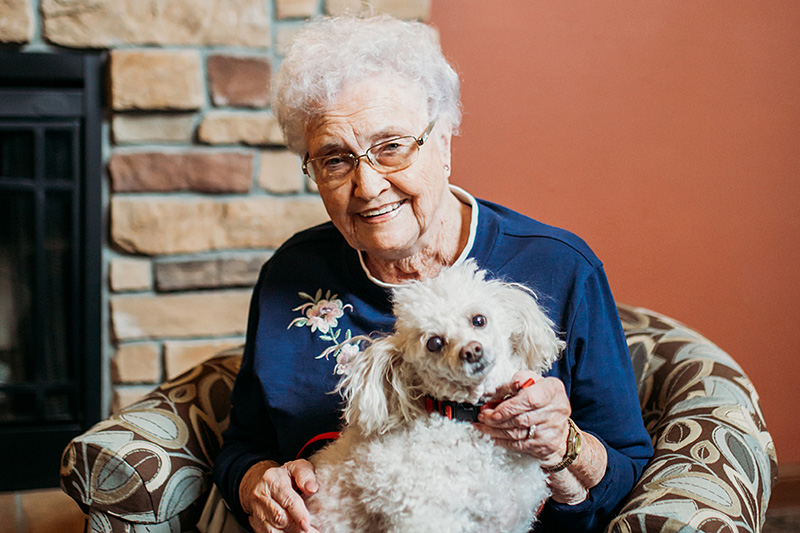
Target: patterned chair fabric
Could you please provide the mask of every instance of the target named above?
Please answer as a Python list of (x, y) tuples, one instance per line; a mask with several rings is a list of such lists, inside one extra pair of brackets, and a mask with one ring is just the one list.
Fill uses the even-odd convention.
[(614, 533), (691, 533), (697, 531), (721, 533), (761, 532), (771, 491), (777, 481), (777, 461), (771, 435), (767, 432), (758, 396), (752, 384), (732, 358), (704, 337), (675, 321), (653, 312), (619, 305), (619, 309), (638, 383), (639, 398), (646, 427), (653, 440), (655, 454), (619, 515), (607, 529)]
[(228, 423), (230, 408), (230, 395), (241, 360), (241, 348), (224, 352), (162, 385), (146, 396), (71, 441), (61, 457), (61, 486), (88, 514), (88, 532), (128, 532), (171, 533), (193, 530), (211, 486), (210, 472), (222, 442), (222, 434)]
[[(725, 353), (697, 333), (672, 320), (652, 312), (620, 305), (619, 309), (637, 378), (644, 420), (656, 448), (655, 455), (622, 510), (607, 530), (613, 533), (759, 532), (777, 476), (775, 450), (760, 409), (757, 393), (738, 365)], [(240, 349), (222, 353), (158, 388), (150, 394), (73, 440), (62, 455), (61, 486), (88, 514), (88, 532), (169, 533), (193, 530), (211, 487), (210, 474), (230, 412), (229, 396), (242, 357)]]

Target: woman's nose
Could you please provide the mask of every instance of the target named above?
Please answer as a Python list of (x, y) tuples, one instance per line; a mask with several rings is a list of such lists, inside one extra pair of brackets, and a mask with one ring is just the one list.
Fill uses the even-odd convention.
[(379, 196), (383, 191), (389, 187), (389, 183), (386, 179), (384, 174), (374, 169), (366, 158), (363, 158), (353, 170), (354, 190), (354, 195), (363, 199), (370, 199)]

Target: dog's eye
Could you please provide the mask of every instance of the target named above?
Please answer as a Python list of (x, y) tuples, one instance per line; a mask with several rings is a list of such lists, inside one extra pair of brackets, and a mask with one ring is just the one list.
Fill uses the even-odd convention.
[(435, 336), (428, 339), (426, 343), (426, 348), (431, 352), (438, 352), (443, 348), (445, 344), (444, 340), (441, 337)]
[(485, 316), (479, 314), (472, 317), (472, 325), (477, 328), (482, 328), (486, 326), (487, 320)]

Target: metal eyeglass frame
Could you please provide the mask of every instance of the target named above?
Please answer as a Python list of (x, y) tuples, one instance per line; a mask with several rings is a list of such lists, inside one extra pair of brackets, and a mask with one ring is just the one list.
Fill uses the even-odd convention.
[[(314, 161), (336, 156), (353, 158), (354, 164), (351, 172), (358, 168), (361, 159), (366, 158), (371, 167), (379, 172), (385, 172), (375, 167), (377, 163), (372, 159), (371, 152), (376, 147), (404, 138), (413, 138), (419, 149), (426, 142), (437, 120), (433, 119), (428, 125), (424, 131), (418, 137), (410, 136), (400, 136), (377, 143), (369, 147), (364, 154), (357, 156), (351, 153), (332, 154), (313, 158), (309, 158), (309, 153), (307, 152), (302, 164), (302, 170), (309, 178), (316, 182), (317, 181), (310, 171), (308, 165)], [(388, 172), (392, 172), (402, 170), (411, 166), (417, 159), (413, 159), (408, 165), (390, 169)]]

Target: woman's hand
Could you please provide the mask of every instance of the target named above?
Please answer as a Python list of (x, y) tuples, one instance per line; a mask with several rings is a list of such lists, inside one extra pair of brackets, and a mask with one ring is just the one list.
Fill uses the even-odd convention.
[[(544, 467), (552, 467), (559, 463), (566, 452), (569, 427), (567, 421), (571, 413), (571, 407), (562, 382), (556, 378), (543, 378), (530, 371), (521, 371), (516, 374), (510, 384), (498, 391), (498, 397), (509, 396), (493, 408), (486, 408), (479, 414), (479, 420), (485, 427), (481, 429), (495, 439), (497, 443), (507, 448), (529, 454), (537, 458)], [(528, 378), (533, 378), (534, 384), (526, 388), (520, 388)]]
[[(500, 397), (508, 395), (507, 399), (492, 407), (484, 409), (479, 415), (477, 428), (490, 436), (501, 446), (528, 454), (538, 459), (543, 467), (550, 468), (559, 464), (566, 454), (571, 408), (563, 383), (558, 378), (543, 378), (530, 371), (520, 371), (515, 374), (511, 384), (497, 392)], [(549, 475), (554, 499), (562, 503), (577, 504), (586, 498), (590, 489), (599, 483), (605, 474), (607, 459), (605, 447), (592, 435), (581, 432), (583, 444), (581, 451), (574, 463), (564, 470)], [(531, 378), (535, 379), (534, 384), (523, 389), (522, 385)]]
[(313, 466), (310, 462), (301, 459), (280, 465), (271, 461), (263, 461), (252, 466), (243, 477), (239, 489), (239, 497), (242, 508), (249, 516), (250, 525), (256, 533), (294, 532), (317, 532), (311, 526), (309, 513), (301, 495), (309, 496), (317, 491), (318, 487)]

